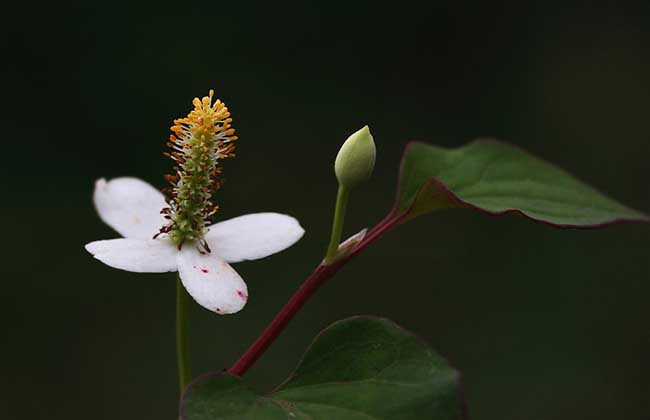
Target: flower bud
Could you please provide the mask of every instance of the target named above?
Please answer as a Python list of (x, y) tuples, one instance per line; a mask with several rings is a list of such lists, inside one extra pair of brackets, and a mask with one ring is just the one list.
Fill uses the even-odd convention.
[(373, 138), (367, 125), (351, 135), (345, 142), (339, 151), (335, 161), (335, 173), (340, 185), (349, 188), (353, 188), (369, 179), (373, 171), (375, 162), (376, 153), (376, 149)]

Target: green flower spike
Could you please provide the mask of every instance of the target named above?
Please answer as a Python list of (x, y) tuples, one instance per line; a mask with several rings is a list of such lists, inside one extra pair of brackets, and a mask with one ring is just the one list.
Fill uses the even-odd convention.
[(210, 252), (207, 242), (203, 239), (211, 217), (220, 208), (212, 203), (212, 196), (221, 186), (220, 175), (223, 169), (218, 166), (218, 160), (235, 156), (233, 142), (237, 140), (228, 109), (219, 99), (212, 105), (213, 90), (209, 90), (209, 96), (202, 99), (195, 98), (193, 102), (194, 108), (185, 118), (176, 119), (171, 129), (173, 133), (168, 144), (173, 152), (164, 153), (179, 164), (173, 168), (177, 174), (165, 176), (172, 187), (167, 189), (169, 207), (162, 210), (169, 222), (161, 228), (160, 233), (166, 233), (173, 242), (180, 248), (185, 241), (199, 241), (205, 252)]

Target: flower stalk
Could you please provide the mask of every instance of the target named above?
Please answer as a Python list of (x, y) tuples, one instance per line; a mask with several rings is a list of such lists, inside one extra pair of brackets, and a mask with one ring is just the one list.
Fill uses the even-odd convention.
[(349, 189), (344, 185), (339, 185), (336, 202), (332, 228), (330, 241), (328, 247), (325, 259), (325, 263), (328, 264), (335, 260), (338, 254), (338, 248), (341, 241), (342, 233), (349, 194)]
[(191, 379), (191, 372), (189, 364), (189, 343), (187, 327), (187, 319), (188, 295), (184, 288), (180, 277), (177, 277), (176, 288), (176, 343), (179, 387), (181, 395)]

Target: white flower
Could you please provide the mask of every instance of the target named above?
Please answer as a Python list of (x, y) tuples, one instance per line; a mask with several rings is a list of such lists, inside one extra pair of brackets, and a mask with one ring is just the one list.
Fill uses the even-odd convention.
[(153, 237), (167, 221), (159, 211), (167, 205), (162, 194), (149, 184), (136, 178), (124, 177), (108, 181), (101, 179), (96, 182), (93, 200), (101, 219), (124, 237), (120, 239), (104, 240), (89, 243), (85, 247), (95, 258), (112, 267), (133, 272), (148, 272), (153, 273), (178, 271), (184, 287), (197, 303), (210, 310), (220, 314), (232, 314), (242, 309), (248, 298), (248, 291), (245, 282), (229, 264), (242, 261), (260, 259), (288, 248), (301, 238), (305, 232), (295, 218), (277, 213), (253, 213), (211, 225), (204, 237), (211, 252), (200, 251), (198, 244), (185, 242), (180, 249), (164, 234), (155, 239)]

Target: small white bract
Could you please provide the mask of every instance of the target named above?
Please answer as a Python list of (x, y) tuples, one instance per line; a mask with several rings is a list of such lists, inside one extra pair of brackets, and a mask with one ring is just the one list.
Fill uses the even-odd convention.
[(168, 221), (159, 212), (166, 204), (163, 194), (147, 183), (137, 178), (124, 177), (107, 181), (103, 179), (97, 181), (94, 193), (94, 202), (101, 219), (126, 238), (90, 242), (85, 247), (95, 258), (112, 267), (133, 272), (148, 272), (153, 273), (178, 271), (184, 287), (197, 303), (219, 314), (232, 314), (242, 309), (248, 298), (247, 286), (241, 277), (228, 263), (259, 259), (284, 250), (299, 240), (305, 232), (297, 220), (290, 216), (276, 213), (254, 213), (227, 220), (208, 227), (204, 238), (211, 252), (204, 251), (195, 243), (185, 241), (180, 250), (166, 233), (153, 240), (154, 234)]

